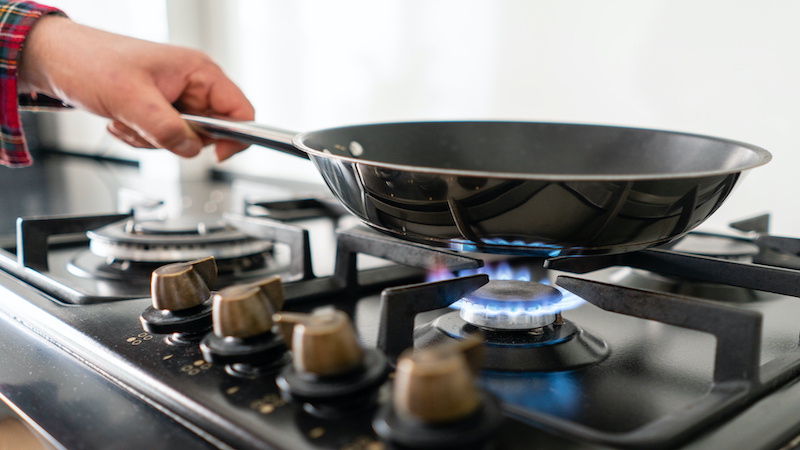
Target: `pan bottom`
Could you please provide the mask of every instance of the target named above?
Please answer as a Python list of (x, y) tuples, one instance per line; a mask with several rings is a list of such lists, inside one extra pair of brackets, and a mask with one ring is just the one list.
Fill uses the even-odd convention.
[(660, 240), (631, 244), (600, 247), (565, 247), (542, 243), (526, 243), (520, 240), (509, 242), (502, 239), (486, 239), (490, 242), (478, 242), (461, 239), (438, 239), (406, 233), (400, 233), (394, 230), (380, 227), (364, 221), (367, 226), (375, 230), (400, 239), (436, 247), (465, 252), (547, 258), (563, 256), (591, 256), (616, 254), (637, 251), (662, 245), (680, 237), (676, 236)]

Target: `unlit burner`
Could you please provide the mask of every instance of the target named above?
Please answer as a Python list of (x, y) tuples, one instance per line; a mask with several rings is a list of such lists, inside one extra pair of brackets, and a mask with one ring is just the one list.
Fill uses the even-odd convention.
[(530, 330), (544, 327), (555, 322), (560, 311), (553, 306), (563, 298), (561, 292), (556, 288), (536, 282), (513, 280), (493, 280), (458, 302), (460, 309), (460, 317), (470, 324), (483, 328), (495, 330)]
[(96, 255), (111, 259), (139, 262), (171, 262), (198, 259), (210, 255), (218, 259), (231, 259), (260, 254), (272, 249), (272, 242), (254, 239), (237, 230), (219, 218), (177, 218), (163, 221), (149, 220), (145, 221), (127, 220), (115, 223), (87, 233), (90, 240), (90, 250)]

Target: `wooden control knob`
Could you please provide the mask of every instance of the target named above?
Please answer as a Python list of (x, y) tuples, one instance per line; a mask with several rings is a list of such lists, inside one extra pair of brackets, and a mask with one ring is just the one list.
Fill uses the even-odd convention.
[(431, 424), (453, 422), (468, 416), (480, 407), (481, 398), (474, 382), (482, 357), (481, 338), (472, 338), (462, 341), (456, 341), (445, 345), (412, 351), (408, 350), (401, 355), (397, 362), (393, 394), (394, 413), (401, 418)]
[(346, 313), (330, 308), (316, 310), (310, 314), (282, 312), (273, 316), (292, 352), (292, 364), (281, 371), (275, 382), (285, 396), (289, 397), (294, 401), (303, 403), (305, 411), (315, 416), (340, 418), (371, 407), (375, 404), (379, 389), (389, 375), (389, 365), (387, 359), (379, 349), (364, 349), (359, 345), (353, 325)]
[(284, 301), (284, 292), (280, 277), (274, 276), (255, 283), (236, 285), (220, 290), (214, 295), (213, 304), (213, 333), (221, 338), (232, 337), (243, 339), (263, 334), (271, 331), (273, 324), (272, 315), (282, 308)]
[(309, 314), (283, 312), (275, 315), (274, 319), (280, 326), (285, 339), (290, 345), (293, 355), (293, 368), (299, 374), (312, 374), (319, 377), (328, 377), (348, 373), (362, 366), (364, 362), (364, 352), (359, 344), (353, 327), (347, 315), (342, 311), (330, 309), (325, 309)]
[(160, 267), (152, 273), (151, 286), (152, 304), (155, 309), (162, 310), (179, 311), (200, 305), (209, 299), (211, 295), (210, 289), (216, 281), (217, 275), (217, 266), (213, 257), (207, 257), (195, 261), (171, 264)]
[(284, 302), (284, 292), (282, 283), (277, 275), (260, 281), (232, 286), (223, 289), (214, 294), (212, 315), (213, 332), (205, 335), (200, 344), (204, 359), (214, 364), (225, 364), (228, 372), (252, 376), (259, 376), (267, 374), (274, 370), (276, 366), (283, 366), (286, 362), (286, 347), (281, 336), (272, 332), (273, 326), (272, 315), (282, 307)]

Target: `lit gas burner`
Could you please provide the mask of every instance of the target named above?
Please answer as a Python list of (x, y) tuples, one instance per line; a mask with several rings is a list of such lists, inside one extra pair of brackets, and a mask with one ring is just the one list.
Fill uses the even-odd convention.
[(517, 280), (493, 280), (460, 301), (460, 317), (470, 324), (483, 328), (493, 330), (530, 330), (544, 327), (555, 322), (560, 311), (554, 307), (562, 298), (561, 292), (556, 288), (539, 283)]
[[(602, 361), (609, 355), (608, 347), (601, 338), (562, 317), (562, 312), (582, 305), (584, 300), (567, 291), (542, 283), (531, 281), (531, 273), (526, 267), (514, 268), (505, 262), (494, 267), (482, 268), (477, 272), (489, 274), (491, 281), (450, 306), (458, 310), (449, 312), (414, 330), (414, 346), (418, 348), (436, 344), (450, 339), (467, 339), (471, 334), (482, 333), (485, 343), (484, 369), (502, 371), (558, 371), (571, 370)], [(448, 274), (438, 273), (431, 278), (446, 279)]]

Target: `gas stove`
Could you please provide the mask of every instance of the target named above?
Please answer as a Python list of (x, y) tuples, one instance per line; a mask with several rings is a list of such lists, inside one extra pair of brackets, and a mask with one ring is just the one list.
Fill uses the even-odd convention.
[(719, 448), (788, 449), (800, 446), (800, 384), (800, 301), (800, 240), (769, 236), (767, 216), (739, 223), (726, 235), (694, 233), (668, 247), (618, 255), (551, 259), (452, 252), (400, 240), (357, 225), (322, 190), (265, 180), (209, 181), (182, 185), (180, 215), (162, 214), (171, 201), (140, 189), (135, 169), (62, 155), (37, 162), (39, 171), (61, 170), (63, 180), (97, 165), (115, 180), (110, 198), (97, 198), (95, 185), (82, 194), (92, 206), (53, 206), (47, 199), (60, 196), (64, 186), (36, 187), (37, 180), (18, 180), (41, 207), (32, 211), (25, 201), (8, 208), (0, 257), (0, 358), (0, 396), (57, 448), (387, 449), (391, 448), (562, 449), (631, 448), (715, 449)]

